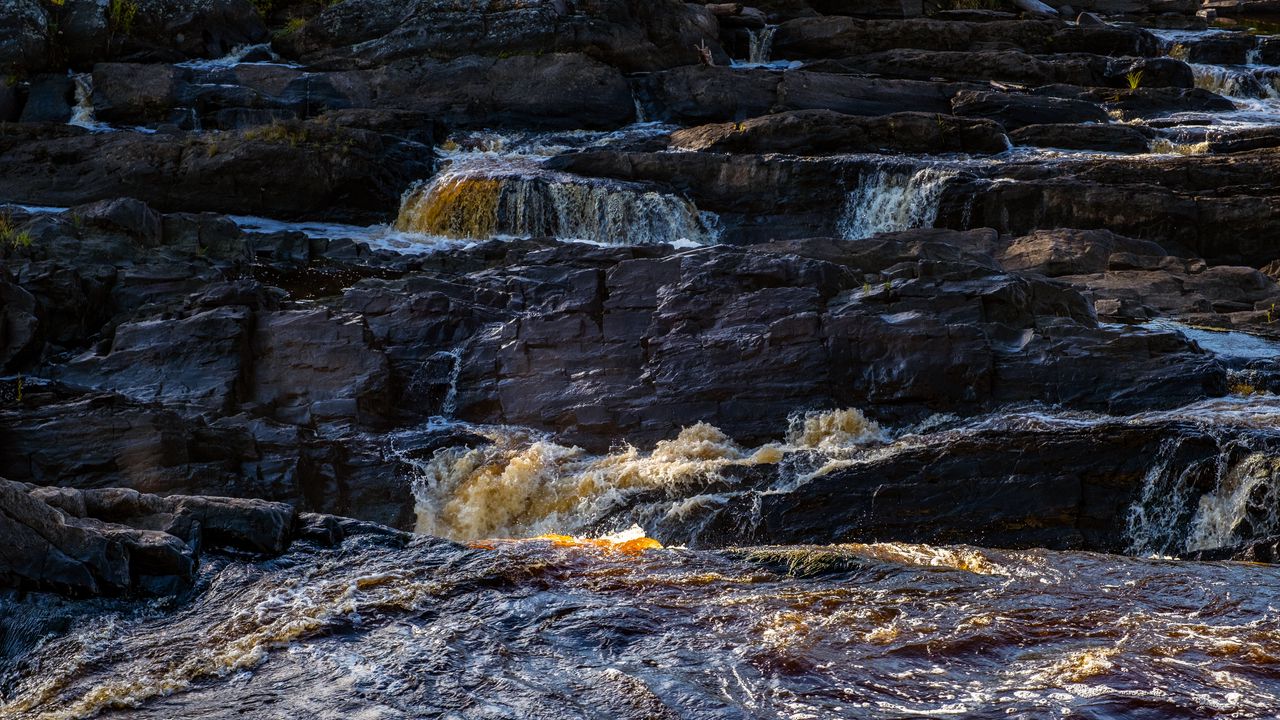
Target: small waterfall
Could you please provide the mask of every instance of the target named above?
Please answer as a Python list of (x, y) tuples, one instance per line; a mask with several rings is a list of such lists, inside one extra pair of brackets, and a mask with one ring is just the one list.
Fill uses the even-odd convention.
[(1247, 456), (1224, 474), (1214, 490), (1202, 496), (1190, 525), (1186, 542), (1186, 551), (1204, 550), (1236, 546), (1250, 539), (1271, 536), (1280, 531), (1280, 459), (1256, 453)]
[(717, 240), (716, 217), (702, 213), (686, 198), (634, 184), (594, 180), (564, 174), (536, 171), (515, 174), (510, 166), (498, 174), (467, 171), (446, 171), (430, 182), (411, 190), (402, 204), (396, 226), (399, 230), (453, 238), (485, 240), (497, 237), (546, 237), (603, 244), (642, 245), (672, 243), (713, 244)]
[(766, 64), (770, 62), (773, 41), (777, 30), (777, 25), (767, 25), (763, 28), (749, 31), (749, 47), (748, 62), (754, 64)]
[(1176, 459), (1182, 440), (1172, 438), (1163, 444), (1145, 478), (1141, 495), (1130, 510), (1127, 526), (1130, 553), (1138, 555), (1167, 555), (1237, 546), (1247, 541), (1280, 533), (1280, 457), (1254, 451), (1238, 443), (1229, 443), (1221, 448), (1214, 459), (1179, 466)]
[(1268, 89), (1250, 70), (1222, 66), (1191, 63), (1196, 87), (1228, 97), (1247, 98), (1260, 98), (1269, 96)]
[(75, 104), (71, 118), (68, 124), (97, 132), (102, 132), (112, 130), (109, 126), (96, 120), (93, 102), (93, 82), (91, 73), (71, 74), (75, 87)]
[(913, 172), (881, 167), (863, 176), (858, 189), (850, 193), (837, 227), (841, 237), (845, 239), (857, 239), (869, 237), (878, 233), (900, 231), (908, 229), (932, 227), (937, 217), (939, 202), (948, 182), (957, 176), (958, 172), (930, 166)]

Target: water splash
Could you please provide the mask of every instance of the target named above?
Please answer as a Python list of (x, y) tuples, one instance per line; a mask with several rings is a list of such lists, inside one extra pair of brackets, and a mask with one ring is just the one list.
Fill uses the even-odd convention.
[(948, 182), (958, 175), (958, 171), (930, 166), (912, 172), (880, 166), (862, 177), (859, 187), (849, 195), (837, 226), (840, 236), (845, 239), (861, 239), (880, 233), (932, 227), (936, 219), (941, 198)]
[(748, 62), (754, 64), (769, 64), (774, 38), (777, 31), (777, 25), (767, 25), (763, 28), (749, 31), (749, 43)]
[(652, 508), (638, 510), (658, 515), (686, 511), (690, 502), (715, 502), (704, 491), (729, 483), (723, 472), (729, 468), (778, 464), (795, 455), (812, 456), (810, 466), (814, 468), (834, 456), (842, 456), (888, 440), (883, 430), (854, 409), (807, 413), (793, 418), (785, 442), (744, 449), (711, 424), (699, 423), (682, 430), (675, 439), (661, 441), (647, 454), (629, 445), (607, 455), (595, 456), (526, 430), (503, 427), (467, 427), (491, 442), (475, 449), (450, 448), (439, 451), (427, 462), (419, 463), (414, 488), (418, 519), (417, 532), (465, 540), (502, 536), (525, 537), (552, 532), (581, 532), (592, 528), (615, 509), (627, 507), (636, 495), (657, 491), (665, 497)]
[(93, 99), (93, 79), (90, 73), (71, 74), (75, 88), (75, 104), (69, 124), (95, 132), (109, 132), (115, 129), (96, 120)]
[(1195, 87), (1228, 97), (1239, 98), (1280, 98), (1280, 94), (1271, 82), (1260, 80), (1254, 72), (1246, 68), (1238, 68), (1214, 65), (1191, 63), (1190, 66), (1193, 72)]
[(1280, 533), (1280, 458), (1249, 449), (1247, 437), (1221, 443), (1215, 459), (1180, 466), (1175, 460), (1182, 440), (1170, 439), (1163, 444), (1144, 479), (1141, 496), (1130, 509), (1126, 531), (1130, 542), (1128, 552), (1139, 555), (1169, 556), (1188, 552), (1234, 547), (1248, 541)]
[(1216, 488), (1201, 497), (1187, 534), (1186, 551), (1193, 551), (1237, 546), (1248, 540), (1270, 536), (1280, 532), (1280, 458), (1255, 453), (1246, 457), (1227, 471)]

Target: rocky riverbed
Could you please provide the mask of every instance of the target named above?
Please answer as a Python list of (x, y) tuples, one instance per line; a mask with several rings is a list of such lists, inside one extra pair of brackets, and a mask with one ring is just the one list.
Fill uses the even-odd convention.
[(752, 4), (635, 0), (110, 0), (0, 0), (0, 717), (666, 717), (1272, 717), (1280, 695), (1279, 582), (1269, 566), (1280, 552), (1280, 39), (1242, 6), (1204, 11), (1195, 0), (1055, 0), (1035, 11), (995, 2), (765, 0)]

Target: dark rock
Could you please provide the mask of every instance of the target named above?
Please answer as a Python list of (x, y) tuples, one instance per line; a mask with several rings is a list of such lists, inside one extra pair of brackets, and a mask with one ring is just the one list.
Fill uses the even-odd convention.
[(265, 42), (268, 38), (267, 31), (251, 0), (202, 0), (195, 2), (180, 0), (135, 0), (113, 16), (108, 4), (90, 0), (67, 0), (62, 5), (65, 28), (61, 44), (70, 61), (78, 65), (87, 65), (99, 60), (112, 59), (146, 62), (172, 62), (196, 58), (218, 58), (243, 45)]
[(404, 189), (414, 180), (431, 174), (432, 160), (424, 148), (373, 133), (313, 122), (281, 124), (237, 133), (211, 133), (188, 137), (128, 132), (88, 134), (73, 128), (24, 128), (19, 125), (0, 130), (0, 196), (31, 203), (63, 206), (132, 195), (160, 210), (218, 210), (227, 212), (374, 221), (394, 210)]
[(842, 60), (806, 64), (806, 69), (864, 73), (922, 80), (939, 80), (978, 82), (996, 81), (1034, 86), (1060, 84), (1084, 86), (1127, 87), (1127, 74), (1141, 71), (1143, 85), (1149, 87), (1194, 87), (1194, 74), (1187, 64), (1170, 58), (1112, 58), (1087, 54), (1034, 55), (1012, 50), (994, 51), (948, 51), (909, 49), (894, 49)]
[(467, 56), (533, 56), (563, 52), (585, 53), (628, 72), (655, 70), (700, 62), (696, 47), (704, 43), (711, 47), (719, 63), (727, 60), (717, 46), (718, 23), (705, 8), (672, 0), (598, 0), (587, 3), (568, 4), (551, 0), (520, 0), (484, 10), (455, 0), (350, 0), (330, 6), (299, 31), (278, 40), (279, 48), (311, 65), (349, 67), (378, 65), (405, 58), (434, 58), (451, 60)]
[(994, 92), (978, 92), (966, 91), (956, 95), (952, 102), (952, 109), (956, 115), (993, 118), (1010, 131), (1026, 126), (1060, 122), (1077, 123), (1108, 123), (1109, 116), (1095, 104), (1082, 101), (1035, 95)]
[(1067, 149), (1130, 153), (1144, 153), (1149, 151), (1155, 133), (1139, 126), (1112, 124), (1038, 124), (1021, 127), (1009, 133), (1009, 138), (1015, 145)]
[(1006, 139), (999, 126), (990, 121), (961, 119), (950, 116), (919, 113), (899, 113), (877, 117), (851, 116), (824, 110), (812, 110), (777, 113), (741, 122), (704, 126), (677, 131), (671, 136), (671, 147), (684, 150), (724, 152), (814, 154), (872, 152), (937, 153), (951, 152), (998, 153), (1007, 149)]
[(1035, 95), (1055, 98), (1066, 98), (1073, 102), (1082, 101), (1098, 104), (1123, 121), (1156, 117), (1185, 112), (1222, 112), (1234, 110), (1236, 106), (1231, 101), (1207, 90), (1196, 88), (1153, 87), (1148, 88), (1105, 90), (1097, 88), (1077, 88), (1065, 86), (1047, 86), (1034, 90)]
[(0, 272), (0, 369), (6, 369), (22, 360), (33, 350), (39, 331), (39, 324), (36, 299), (22, 287), (13, 283)]
[(64, 75), (46, 75), (34, 79), (31, 83), (27, 100), (24, 106), (19, 121), (26, 123), (65, 123), (71, 119), (74, 88), (72, 80)]
[(0, 0), (0, 72), (7, 76), (22, 75), (42, 70), (47, 60), (48, 19), (45, 8), (39, 0)]
[(1176, 467), (1186, 470), (1186, 481), (1208, 491), (1221, 450), (1217, 441), (1192, 423), (1150, 421), (1133, 423), (1117, 421), (1092, 425), (1045, 428), (1019, 427), (946, 433), (891, 447), (858, 462), (826, 472), (792, 491), (745, 493), (720, 507), (709, 508), (683, 520), (691, 528), (700, 528), (697, 545), (731, 545), (906, 541), (946, 545), (964, 543), (993, 547), (1072, 549), (1124, 552), (1132, 541), (1125, 532), (1130, 508), (1139, 498), (1151, 469), (1149, 459), (1175, 438)]
[(251, 398), (285, 421), (298, 424), (345, 419), (377, 424), (385, 417), (390, 399), (387, 385), (388, 367), (386, 357), (371, 346), (372, 338), (364, 322), (358, 317), (336, 316), (324, 310), (286, 311), (259, 314), (252, 341), (253, 369)]
[(691, 66), (645, 76), (636, 81), (636, 89), (649, 117), (673, 122), (690, 123), (742, 120), (782, 110), (822, 109), (852, 115), (877, 116), (907, 111), (914, 112), (950, 113), (950, 97), (967, 86), (952, 84), (855, 77), (831, 73), (819, 73), (797, 70), (780, 73), (765, 70)]

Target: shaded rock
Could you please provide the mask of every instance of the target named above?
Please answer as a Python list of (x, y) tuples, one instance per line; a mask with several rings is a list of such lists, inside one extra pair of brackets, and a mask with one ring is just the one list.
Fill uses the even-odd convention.
[(873, 152), (938, 153), (950, 152), (999, 153), (1007, 148), (1005, 136), (994, 122), (920, 113), (898, 113), (877, 117), (852, 116), (824, 110), (786, 112), (754, 118), (745, 122), (710, 125), (677, 131), (671, 137), (671, 147), (684, 150), (727, 152), (811, 154)]
[(1124, 121), (1188, 112), (1221, 112), (1235, 110), (1235, 105), (1230, 100), (1201, 88), (1143, 87), (1136, 89), (1105, 90), (1094, 88), (1077, 88), (1062, 86), (1049, 86), (1035, 89), (1035, 95), (1056, 98), (1069, 98), (1069, 102), (1083, 101), (1100, 104), (1109, 112)]
[(1034, 95), (993, 92), (982, 92), (966, 91), (957, 94), (952, 101), (953, 113), (964, 116), (993, 118), (1010, 131), (1029, 125), (1038, 125), (1062, 122), (1075, 123), (1108, 123), (1109, 116), (1097, 105), (1084, 101)]
[(387, 378), (389, 369), (384, 355), (372, 347), (368, 328), (360, 317), (335, 315), (323, 310), (263, 313), (258, 318), (252, 341), (253, 367), (251, 399), (269, 409), (277, 417), (298, 425), (344, 418), (377, 425), (385, 416), (389, 405)]
[(72, 63), (89, 64), (96, 60), (113, 59), (148, 62), (172, 62), (195, 58), (218, 58), (243, 45), (265, 42), (268, 38), (267, 30), (251, 0), (137, 0), (113, 13), (109, 5), (95, 0), (66, 0), (62, 7), (65, 20), (64, 49)]
[(24, 356), (35, 350), (34, 346), (39, 330), (39, 320), (36, 314), (37, 303), (34, 297), (24, 289), (0, 274), (0, 369), (6, 369), (17, 362), (21, 362)]
[(0, 195), (28, 203), (62, 206), (132, 195), (160, 210), (218, 210), (237, 213), (375, 220), (394, 210), (405, 187), (414, 180), (431, 174), (432, 160), (422, 147), (373, 133), (312, 122), (284, 124), (235, 133), (210, 133), (192, 137), (124, 132), (89, 134), (76, 128), (11, 126), (0, 130)]
[(38, 77), (31, 82), (26, 102), (23, 107), (19, 121), (26, 123), (65, 123), (71, 119), (74, 88), (72, 80), (64, 75), (47, 75)]
[(37, 0), (1, 0), (0, 5), (0, 70), (6, 75), (23, 75), (43, 69), (47, 59), (48, 18), (44, 6)]
[(646, 110), (646, 116), (681, 123), (716, 122), (745, 119), (783, 110), (823, 109), (850, 115), (876, 116), (900, 112), (950, 113), (950, 97), (966, 87), (953, 84), (855, 77), (846, 75), (796, 70), (778, 73), (765, 70), (691, 66), (649, 75), (636, 81), (637, 94)]
[(1009, 133), (1009, 139), (1016, 145), (1068, 149), (1132, 153), (1144, 153), (1149, 151), (1154, 132), (1141, 127), (1115, 124), (1036, 124), (1021, 127)]
[(481, 9), (472, 4), (453, 0), (352, 0), (328, 7), (300, 30), (277, 41), (284, 52), (311, 65), (352, 67), (377, 65), (408, 57), (453, 60), (464, 56), (489, 55), (533, 56), (552, 53), (582, 52), (629, 72), (654, 70), (700, 62), (696, 47), (704, 43), (712, 47), (720, 63), (727, 60), (717, 45), (718, 26), (714, 16), (704, 8), (671, 0), (597, 0), (586, 3), (566, 3), (555, 0), (519, 0)]
[(1103, 272), (1107, 270), (1115, 254), (1122, 253), (1133, 256), (1164, 257), (1168, 254), (1157, 244), (1147, 241), (1137, 240), (1117, 235), (1108, 230), (1065, 230), (1043, 230), (1011, 241), (995, 256), (999, 263), (1007, 270), (1038, 273), (1051, 277)]
[(1083, 86), (1127, 87), (1126, 74), (1142, 71), (1143, 85), (1150, 87), (1194, 87), (1194, 74), (1187, 64), (1170, 58), (1113, 58), (1088, 54), (1034, 55), (1012, 50), (996, 51), (951, 51), (908, 49), (895, 49), (841, 60), (816, 62), (805, 67), (815, 70), (823, 69), (857, 73), (874, 73), (887, 76), (917, 79), (979, 82), (996, 81), (1036, 86), (1062, 83)]

